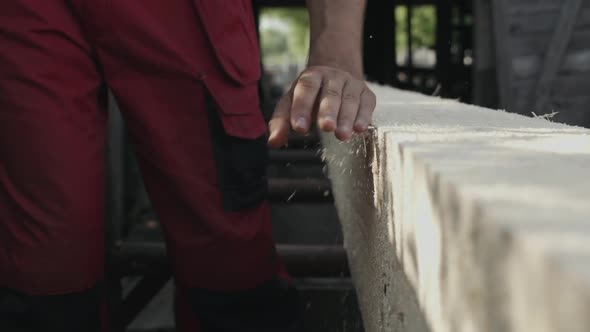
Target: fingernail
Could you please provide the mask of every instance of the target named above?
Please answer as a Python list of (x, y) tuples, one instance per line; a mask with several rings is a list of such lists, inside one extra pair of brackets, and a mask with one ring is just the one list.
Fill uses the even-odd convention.
[(329, 129), (332, 130), (336, 129), (336, 124), (335, 120), (331, 117), (327, 116), (322, 119), (322, 124), (325, 129)]
[(301, 129), (306, 129), (307, 127), (307, 123), (305, 118), (301, 117), (296, 122), (296, 127), (300, 128)]
[(352, 132), (351, 128), (348, 126), (342, 126), (344, 127), (340, 127), (338, 131), (339, 131), (340, 135), (344, 140), (348, 140), (351, 136)]
[(363, 131), (367, 130), (368, 125), (366, 123), (362, 122), (357, 122), (356, 126), (355, 124), (355, 129), (358, 131)]

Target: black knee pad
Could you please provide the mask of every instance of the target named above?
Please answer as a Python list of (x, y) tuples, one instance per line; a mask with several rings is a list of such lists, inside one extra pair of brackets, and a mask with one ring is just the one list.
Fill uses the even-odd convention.
[(303, 331), (302, 314), (298, 291), (293, 285), (278, 278), (251, 290), (231, 292), (223, 292), (195, 289), (189, 290), (187, 298), (202, 325), (204, 332), (299, 332)]
[(33, 331), (33, 327), (29, 311), (30, 306), (28, 297), (17, 292), (5, 289), (0, 289), (0, 331), (15, 332), (26, 332)]
[(30, 295), (7, 289), (0, 289), (0, 331), (5, 332), (78, 332), (82, 331), (99, 332), (101, 327), (101, 316), (100, 312), (101, 298), (101, 292), (98, 287), (87, 291), (62, 295), (44, 296)]

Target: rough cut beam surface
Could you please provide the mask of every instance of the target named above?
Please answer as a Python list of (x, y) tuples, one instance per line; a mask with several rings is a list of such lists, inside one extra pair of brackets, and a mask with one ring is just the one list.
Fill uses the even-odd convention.
[(323, 137), (324, 153), (345, 238), (345, 243), (363, 314), (367, 332), (387, 331), (484, 332), (500, 331), (573, 332), (590, 331), (590, 131), (513, 114), (470, 106), (451, 101), (375, 86), (379, 102), (372, 133), (342, 144), (329, 135)]

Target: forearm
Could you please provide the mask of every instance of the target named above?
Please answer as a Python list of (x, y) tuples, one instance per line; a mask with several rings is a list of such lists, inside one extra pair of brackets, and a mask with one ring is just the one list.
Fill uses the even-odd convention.
[(363, 29), (366, 4), (368, 0), (307, 0), (311, 21), (311, 44), (308, 66), (296, 80), (289, 91), (280, 99), (269, 125), (271, 134), (269, 140), (270, 145), (278, 148), (287, 143), (291, 129), (303, 135), (308, 132), (312, 123), (317, 121), (318, 126), (322, 131), (333, 132), (337, 138), (344, 141), (350, 139), (354, 133), (362, 133), (368, 129), (376, 103), (376, 97), (364, 81), (362, 51)]
[(315, 65), (330, 66), (346, 70), (359, 79), (363, 76), (362, 49), (364, 14), (367, 0), (307, 0), (311, 23), (311, 39), (309, 65)]

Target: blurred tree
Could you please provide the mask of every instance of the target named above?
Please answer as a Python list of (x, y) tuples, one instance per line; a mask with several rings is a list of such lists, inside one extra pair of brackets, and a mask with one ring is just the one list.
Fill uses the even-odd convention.
[(264, 29), (261, 33), (261, 39), (264, 41), (261, 45), (262, 52), (264, 56), (273, 57), (279, 56), (287, 52), (289, 47), (287, 37), (284, 33), (279, 30), (275, 29)]
[[(305, 62), (309, 48), (309, 16), (307, 10), (303, 8), (267, 8), (262, 10), (261, 15), (261, 22), (272, 22), (272, 24), (262, 24), (261, 34), (263, 54), (266, 60), (271, 62), (283, 60), (287, 58), (295, 59), (299, 62)], [(286, 50), (279, 47), (279, 34), (286, 43)], [(282, 52), (273, 52), (273, 50), (277, 51), (280, 49)], [(269, 50), (271, 53), (264, 53)]]
[[(414, 48), (426, 47), (429, 48), (434, 48), (436, 40), (436, 7), (431, 5), (425, 6), (416, 6), (412, 8), (412, 42)], [(408, 34), (407, 28), (408, 12), (407, 6), (397, 6), (395, 13), (396, 25), (396, 44), (397, 50), (407, 50)]]

